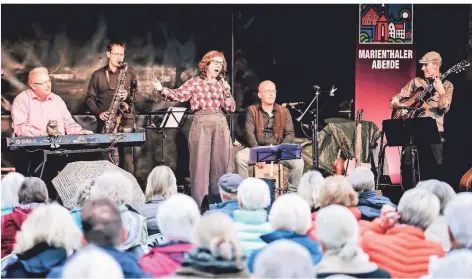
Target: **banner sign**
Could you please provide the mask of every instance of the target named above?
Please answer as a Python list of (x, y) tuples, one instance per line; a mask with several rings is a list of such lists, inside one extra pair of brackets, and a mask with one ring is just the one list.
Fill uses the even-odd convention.
[[(416, 62), (413, 31), (413, 4), (360, 4), (359, 9), (359, 35), (356, 50), (355, 110), (364, 109), (364, 120), (373, 122), (382, 130), (382, 120), (390, 119), (391, 111), (389, 104), (392, 97), (399, 92), (409, 81), (415, 77), (416, 69)], [(400, 160), (399, 149), (391, 147), (386, 149), (386, 162), (389, 168), (389, 173), (393, 183), (400, 183)]]

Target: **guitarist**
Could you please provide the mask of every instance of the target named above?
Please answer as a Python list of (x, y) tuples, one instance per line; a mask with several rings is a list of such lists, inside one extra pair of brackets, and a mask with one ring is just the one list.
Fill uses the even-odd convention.
[[(424, 112), (419, 117), (431, 117), (436, 120), (438, 130), (444, 143), (444, 116), (450, 108), (454, 88), (452, 82), (445, 80), (443, 83), (440, 78), (441, 74), (440, 70), (442, 63), (442, 58), (438, 52), (432, 51), (425, 54), (419, 61), (422, 66), (422, 70), (424, 74), (424, 78), (417, 77), (412, 80), (396, 95), (392, 99), (390, 103), (391, 108), (395, 109), (401, 105), (400, 100), (411, 97), (419, 87), (427, 88), (431, 84), (435, 87), (432, 93), (432, 97), (425, 101), (423, 108)], [(443, 157), (443, 143), (426, 146), (418, 146), (418, 150), (420, 158), (420, 162), (421, 180), (436, 178), (441, 178), (441, 168)], [(411, 187), (416, 186), (411, 184), (411, 160), (409, 151), (405, 147), (403, 151), (402, 168), (402, 181)]]

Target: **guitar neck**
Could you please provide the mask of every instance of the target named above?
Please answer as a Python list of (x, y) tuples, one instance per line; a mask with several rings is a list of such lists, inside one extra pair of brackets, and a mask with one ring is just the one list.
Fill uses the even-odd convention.
[(355, 162), (356, 167), (357, 167), (361, 166), (362, 162), (361, 160), (362, 142), (362, 129), (360, 121), (356, 128), (356, 134), (355, 153)]

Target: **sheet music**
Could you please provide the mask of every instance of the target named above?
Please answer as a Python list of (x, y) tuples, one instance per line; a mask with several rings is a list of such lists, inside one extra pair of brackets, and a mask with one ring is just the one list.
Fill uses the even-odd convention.
[(256, 162), (259, 156), (259, 160), (263, 160), (267, 162), (273, 161), (277, 160), (277, 153), (280, 149), (282, 152), (280, 160), (287, 160), (299, 158), (301, 157), (301, 144), (295, 144), (284, 143), (274, 146), (260, 146), (251, 148), (250, 153), (249, 163), (251, 164)]
[[(179, 127), (179, 123), (181, 122), (185, 112), (187, 109), (184, 107), (170, 107), (167, 111), (163, 121), (161, 122), (160, 127), (161, 128), (177, 128)], [(172, 112), (174, 116), (172, 116), (170, 112)]]

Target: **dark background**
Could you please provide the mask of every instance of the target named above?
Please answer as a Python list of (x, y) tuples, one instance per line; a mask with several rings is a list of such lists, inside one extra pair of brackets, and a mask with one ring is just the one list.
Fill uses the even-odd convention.
[[(54, 74), (74, 73), (77, 78), (53, 79), (53, 91), (63, 97), (72, 113), (82, 115), (87, 113), (82, 105), (90, 74), (106, 63), (105, 46), (110, 40), (125, 41), (128, 45), (126, 59), (138, 72), (141, 93), (137, 98), (138, 113), (144, 114), (152, 109), (170, 107), (168, 102), (150, 100), (149, 80), (156, 73), (155, 66), (161, 66), (175, 68), (170, 81), (163, 85), (178, 86), (182, 83), (181, 73), (195, 67), (204, 53), (211, 49), (218, 49), (224, 51), (230, 70), (234, 70), (234, 83), (231, 71), (228, 75), (242, 116), (246, 107), (257, 100), (256, 89), (259, 82), (266, 79), (274, 81), (278, 88), (278, 103), (300, 101), (309, 102), (313, 96), (313, 84), (327, 90), (333, 83), (339, 89), (320, 114), (321, 120), (338, 115), (340, 101), (354, 99), (355, 65), (356, 54), (355, 49), (358, 33), (359, 5), (321, 5), (165, 5), (124, 4), (118, 5), (54, 5), (50, 4), (30, 5), (2, 5), (2, 72), (15, 77), (25, 85), (28, 70), (36, 66), (46, 66)], [(471, 5), (425, 5), (415, 4), (413, 16), (417, 58), (431, 50), (439, 51), (448, 66), (470, 57), (467, 51), (472, 45), (472, 37), (470, 23)], [(447, 172), (444, 179), (456, 187), (459, 179), (471, 165), (470, 105), (472, 101), (471, 74), (469, 69), (468, 74), (451, 75), (450, 79), (455, 86), (452, 107), (446, 117), (445, 165)], [(2, 114), (9, 114), (9, 102), (24, 88), (14, 84), (10, 78), (2, 77)], [(2, 137), (9, 136), (9, 123), (2, 117)], [(159, 147), (155, 147), (152, 157), (154, 166), (160, 156)], [(237, 136), (241, 132), (237, 124), (234, 129)], [(295, 119), (300, 115), (296, 112), (291, 112)], [(297, 137), (304, 136), (297, 130)], [(2, 166), (5, 158), (2, 154)]]

